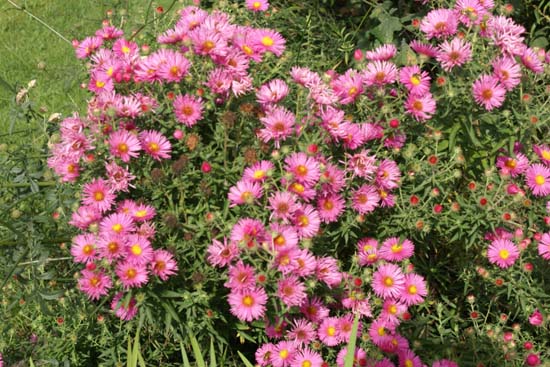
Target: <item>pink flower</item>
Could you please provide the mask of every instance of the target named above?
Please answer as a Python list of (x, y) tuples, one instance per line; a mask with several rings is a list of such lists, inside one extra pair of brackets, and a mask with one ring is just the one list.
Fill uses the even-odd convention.
[(291, 275), (285, 278), (281, 279), (278, 283), (278, 288), (277, 295), (285, 305), (289, 308), (293, 306), (300, 306), (307, 300), (306, 288), (304, 284), (300, 282), (297, 276)]
[(78, 288), (85, 293), (92, 300), (96, 300), (103, 296), (108, 294), (108, 290), (112, 287), (112, 282), (110, 277), (106, 275), (103, 271), (96, 271), (82, 270), (81, 274), (82, 276), (78, 282)]
[(386, 159), (379, 164), (376, 175), (376, 183), (384, 189), (391, 190), (399, 187), (400, 177), (401, 179), (401, 173), (395, 161)]
[(228, 276), (228, 281), (223, 285), (227, 288), (230, 288), (232, 292), (241, 290), (252, 289), (256, 287), (256, 280), (255, 269), (252, 265), (244, 264), (241, 260), (234, 265), (229, 265)]
[(144, 285), (148, 282), (148, 273), (146, 268), (146, 264), (141, 264), (125, 261), (117, 264), (115, 272), (121, 281), (124, 288), (138, 288)]
[(432, 367), (459, 367), (458, 364), (452, 361), (444, 359), (440, 360), (438, 360), (433, 362)]
[(545, 196), (550, 194), (550, 169), (544, 165), (536, 163), (538, 164), (533, 164), (528, 167), (525, 173), (525, 177), (526, 183), (529, 187), (535, 196)]
[(506, 90), (504, 88), (494, 76), (488, 75), (483, 75), (475, 81), (472, 87), (472, 92), (475, 100), (478, 104), (483, 106), (489, 111), (496, 107), (500, 107), (504, 102)]
[(521, 34), (525, 33), (525, 28), (517, 24), (510, 18), (503, 16), (491, 16), (487, 22), (487, 32), (489, 37), (492, 41), (492, 43), (501, 49), (503, 53), (511, 55), (522, 55), (525, 48), (525, 46), (523, 42), (524, 38)]
[(398, 298), (401, 300), (408, 306), (422, 303), (424, 301), (424, 297), (428, 294), (425, 281), (423, 277), (419, 275), (412, 273), (408, 273), (410, 274), (405, 274), (404, 289)]
[(178, 271), (178, 267), (173, 255), (169, 252), (163, 249), (159, 249), (154, 251), (153, 259), (150, 263), (151, 269), (151, 273), (159, 277), (161, 280), (166, 281), (170, 275), (174, 275)]
[(306, 366), (313, 367), (323, 367), (323, 359), (319, 353), (310, 349), (306, 347), (302, 349), (293, 357), (290, 367), (302, 367)]
[(137, 158), (141, 149), (140, 143), (137, 137), (129, 132), (125, 130), (119, 130), (112, 133), (109, 138), (110, 152), (113, 156), (118, 157), (124, 162), (129, 162), (131, 158)]
[(153, 249), (150, 244), (150, 241), (143, 237), (136, 234), (128, 236), (127, 241), (127, 250), (126, 261), (130, 262), (137, 265), (145, 265), (153, 260)]
[(364, 184), (358, 189), (352, 192), (352, 208), (361, 214), (366, 214), (372, 212), (379, 204), (380, 196), (377, 189), (371, 185)]
[(481, 1), (477, 0), (457, 0), (454, 9), (459, 15), (459, 21), (469, 27), (475, 24), (479, 24), (482, 20), (487, 11), (481, 4)]
[(272, 236), (272, 240), (271, 249), (276, 252), (278, 252), (292, 249), (297, 248), (298, 243), (299, 239), (296, 231), (293, 226), (286, 225), (282, 225), (277, 223), (272, 223), (271, 226)]
[(436, 58), (441, 64), (444, 70), (448, 72), (452, 70), (456, 66), (460, 66), (471, 60), (471, 44), (463, 39), (459, 38), (454, 38), (451, 42), (445, 41), (439, 45), (439, 52)]
[(302, 238), (312, 238), (318, 233), (320, 225), (320, 219), (319, 214), (313, 206), (307, 204), (303, 205), (295, 211), (293, 216), (292, 221), (298, 234)]
[(230, 237), (231, 241), (243, 246), (248, 249), (253, 249), (265, 242), (269, 241), (268, 236), (264, 227), (261, 221), (254, 219), (246, 218), (242, 218), (233, 226)]
[(458, 20), (455, 12), (450, 9), (437, 9), (429, 12), (422, 20), (420, 24), (420, 30), (425, 33), (427, 39), (436, 38), (442, 38), (454, 35), (456, 33), (458, 25)]
[(271, 176), (274, 166), (272, 162), (264, 160), (261, 161), (256, 163), (251, 166), (252, 167), (247, 167), (244, 171), (242, 179), (254, 182), (264, 182), (267, 178)]
[(544, 233), (541, 238), (538, 244), (538, 253), (542, 258), (546, 260), (550, 260), (550, 233)]
[(266, 367), (270, 363), (271, 357), (271, 355), (275, 346), (271, 343), (266, 343), (256, 350), (255, 355), (255, 359), (257, 364), (262, 367)]
[(166, 57), (163, 63), (160, 64), (157, 71), (157, 74), (164, 79), (169, 82), (180, 82), (188, 73), (191, 64), (180, 52), (169, 50), (167, 50)]
[(285, 158), (285, 170), (292, 175), (294, 180), (306, 186), (314, 186), (318, 181), (320, 177), (320, 173), (319, 164), (316, 159), (302, 152), (295, 152)]
[(542, 314), (537, 308), (529, 317), (529, 323), (534, 326), (542, 326), (544, 319)]
[(279, 79), (275, 79), (261, 86), (256, 95), (258, 103), (265, 105), (277, 103), (284, 99), (289, 92), (289, 89), (287, 85), (283, 80)]
[(238, 256), (239, 252), (238, 246), (232, 241), (228, 241), (225, 237), (223, 243), (215, 239), (213, 240), (211, 245), (207, 249), (208, 257), (207, 255), (207, 260), (211, 265), (219, 267), (224, 267), (228, 265), (232, 260)]
[(517, 153), (514, 159), (513, 157), (501, 156), (497, 157), (496, 165), (500, 170), (501, 175), (509, 175), (512, 177), (516, 177), (521, 174), (525, 172), (529, 165), (529, 160), (525, 155), (521, 153)]
[(338, 332), (337, 326), (339, 319), (335, 317), (330, 317), (323, 319), (318, 329), (318, 336), (321, 342), (326, 345), (330, 347), (335, 346), (341, 343), (340, 336)]
[(305, 319), (301, 318), (293, 321), (293, 327), (288, 331), (287, 336), (289, 340), (297, 342), (303, 345), (307, 345), (316, 338), (316, 332), (315, 327), (313, 323)]
[(143, 131), (139, 134), (139, 139), (142, 147), (144, 151), (155, 159), (155, 160), (168, 159), (170, 158), (171, 149), (171, 145), (167, 138), (165, 137), (159, 132), (155, 130), (149, 130)]
[(312, 322), (316, 323), (320, 323), (322, 320), (326, 319), (329, 315), (329, 309), (326, 307), (324, 305), (320, 298), (316, 297), (312, 297), (314, 298), (309, 299), (300, 307), (300, 311), (306, 318)]
[(542, 161), (545, 165), (550, 165), (550, 148), (546, 145), (534, 145), (533, 148), (534, 151)]
[(258, 49), (260, 53), (267, 52), (272, 52), (275, 56), (280, 57), (284, 51), (286, 42), (284, 38), (277, 32), (273, 30), (269, 29), (258, 29), (253, 31), (251, 41), (254, 49)]
[(269, 4), (267, 0), (246, 0), (246, 5), (247, 9), (257, 12), (264, 11), (268, 10)]
[(412, 49), (416, 52), (429, 58), (435, 58), (438, 54), (439, 53), (437, 48), (431, 45), (427, 44), (425, 44), (417, 40), (413, 40), (410, 44), (411, 49)]
[(518, 248), (512, 241), (503, 239), (497, 239), (492, 241), (492, 242), (488, 249), (487, 255), (490, 262), (497, 265), (502, 268), (507, 268), (513, 265), (518, 258), (520, 254)]
[(356, 99), (363, 91), (363, 78), (360, 73), (352, 69), (348, 69), (344, 75), (339, 76), (331, 82), (331, 86), (335, 93), (338, 97), (341, 104), (348, 104), (353, 103)]
[(230, 312), (240, 320), (248, 322), (262, 318), (264, 316), (266, 308), (265, 307), (268, 297), (263, 288), (259, 287), (249, 288), (250, 289), (236, 290), (231, 292), (228, 297), (228, 302), (230, 306)]
[(271, 216), (277, 219), (286, 220), (290, 219), (295, 211), (299, 208), (297, 201), (296, 195), (290, 192), (284, 191), (276, 191), (269, 199), (269, 204), (268, 208), (271, 209)]
[(114, 202), (115, 196), (111, 189), (106, 181), (100, 178), (97, 178), (92, 181), (84, 185), (82, 192), (83, 199), (82, 201), (84, 205), (90, 206), (96, 209), (101, 212), (104, 212), (110, 209)]
[(280, 142), (286, 140), (286, 138), (294, 134), (295, 117), (293, 113), (282, 107), (273, 107), (267, 110), (266, 115), (260, 119), (264, 126), (259, 132), (258, 136), (262, 141), (266, 143), (272, 140), (275, 140), (275, 147), (280, 148)]
[(409, 258), (413, 255), (414, 251), (414, 244), (410, 240), (406, 239), (402, 240), (397, 237), (393, 237), (385, 240), (382, 245), (379, 251), (379, 254), (382, 259), (388, 261), (401, 261), (405, 259)]
[(292, 264), (292, 273), (298, 276), (302, 277), (306, 277), (311, 275), (315, 273), (317, 262), (314, 255), (310, 251), (306, 249), (299, 249), (298, 251), (294, 252), (294, 256)]
[(263, 194), (263, 190), (260, 184), (256, 182), (245, 181), (241, 180), (242, 181), (238, 181), (236, 185), (231, 187), (228, 194), (228, 198), (230, 202), (230, 207), (245, 204), (252, 204), (255, 199), (260, 198)]
[(417, 95), (410, 94), (405, 103), (406, 112), (410, 114), (418, 121), (424, 121), (430, 119), (436, 110), (436, 103), (431, 93), (428, 92), (423, 95), (415, 96)]
[(492, 62), (493, 70), (493, 74), (499, 81), (504, 87), (507, 91), (511, 91), (521, 82), (521, 78), (522, 74), (520, 65), (516, 63), (514, 59), (508, 56), (503, 56), (496, 59)]
[(129, 170), (120, 166), (114, 162), (106, 162), (105, 167), (109, 185), (113, 191), (121, 191), (128, 192), (128, 186), (135, 187), (130, 184), (136, 177), (131, 174)]
[(327, 193), (327, 194), (320, 196), (317, 201), (317, 207), (319, 214), (320, 219), (324, 222), (328, 223), (337, 221), (339, 217), (343, 212), (345, 208), (345, 202), (340, 194), (335, 194)]
[(87, 233), (88, 234), (81, 234), (73, 238), (73, 244), (70, 251), (73, 258), (74, 262), (81, 263), (89, 263), (94, 261), (98, 259), (97, 246), (97, 240), (95, 235)]
[(396, 298), (403, 292), (405, 283), (404, 275), (399, 267), (393, 264), (385, 264), (379, 266), (373, 276), (372, 287), (376, 295), (385, 299), (388, 298)]
[[(365, 351), (358, 347), (355, 349), (353, 361), (354, 359), (353, 367), (369, 366), (369, 363), (367, 361), (367, 355)], [(336, 364), (339, 367), (344, 367), (345, 359), (348, 351), (348, 347), (343, 347), (337, 355)]]
[(323, 257), (317, 259), (317, 265), (315, 274), (317, 279), (325, 283), (330, 288), (337, 286), (341, 283), (342, 279), (342, 275), (339, 270), (338, 264), (336, 259), (332, 257)]
[(379, 259), (378, 252), (378, 243), (375, 239), (371, 238), (364, 238), (359, 241), (357, 245), (359, 265), (363, 266), (368, 265), (376, 263)]
[(76, 57), (80, 59), (86, 58), (93, 54), (103, 43), (103, 38), (96, 36), (88, 37), (79, 43), (76, 49)]
[(422, 71), (418, 65), (417, 65), (403, 67), (400, 71), (399, 76), (399, 81), (406, 87), (410, 94), (418, 95), (422, 95), (430, 91), (430, 81), (431, 79), (429, 75), (426, 71)]
[(185, 96), (178, 95), (173, 102), (174, 112), (178, 121), (188, 127), (192, 127), (194, 125), (200, 120), (202, 119), (203, 107), (202, 98), (186, 94)]
[(371, 51), (367, 51), (365, 54), (365, 59), (372, 61), (385, 61), (389, 60), (395, 56), (397, 52), (397, 48), (392, 44), (384, 44)]
[(526, 48), (521, 56), (521, 60), (524, 66), (530, 70), (537, 74), (543, 73), (544, 71), (544, 66), (543, 62), (539, 59), (537, 54), (534, 50), (530, 48)]
[(397, 75), (398, 71), (394, 63), (386, 61), (373, 61), (367, 65), (365, 70), (362, 75), (364, 84), (368, 86), (381, 86), (394, 83), (397, 79)]
[(98, 245), (98, 249), (101, 257), (105, 259), (110, 263), (115, 260), (127, 255), (127, 247), (126, 236), (108, 233), (101, 236)]
[(132, 297), (127, 297), (121, 292), (116, 294), (111, 303), (111, 308), (115, 313), (116, 316), (123, 320), (128, 321), (134, 318), (138, 311), (138, 309), (136, 306), (136, 300)]

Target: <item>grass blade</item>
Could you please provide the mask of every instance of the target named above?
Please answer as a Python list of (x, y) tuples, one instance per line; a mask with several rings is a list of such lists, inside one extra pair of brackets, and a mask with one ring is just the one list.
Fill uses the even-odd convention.
[(355, 354), (355, 349), (357, 334), (358, 330), (359, 316), (360, 315), (356, 314), (354, 320), (351, 334), (350, 335), (350, 339), (347, 347), (347, 351), (344, 363), (344, 367), (353, 367)]
[(254, 365), (239, 351), (237, 351), (238, 354), (241, 359), (246, 367), (254, 367)]
[(211, 337), (210, 344), (210, 367), (216, 367), (217, 365), (215, 354), (215, 350), (213, 340)]
[(198, 367), (206, 367), (206, 364), (203, 358), (200, 348), (196, 339), (192, 334), (188, 337), (190, 338), (191, 344), (196, 362)]
[(187, 354), (185, 350), (185, 348), (182, 341), (180, 341), (180, 347), (182, 356), (183, 364), (184, 367), (191, 367)]

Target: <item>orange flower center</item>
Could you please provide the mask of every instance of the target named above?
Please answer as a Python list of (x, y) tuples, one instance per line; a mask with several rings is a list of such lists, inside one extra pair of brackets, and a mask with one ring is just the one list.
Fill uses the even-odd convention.
[(535, 178), (535, 183), (540, 186), (541, 184), (542, 186), (545, 182), (545, 178), (541, 175), (536, 175)]
[(488, 100), (492, 98), (493, 94), (493, 93), (491, 89), (487, 89), (482, 92), (482, 97), (484, 100)]
[(329, 326), (327, 329), (327, 335), (332, 337), (333, 336), (335, 335), (336, 331), (335, 327), (333, 326)]
[(254, 300), (252, 296), (248, 295), (247, 295), (242, 298), (242, 303), (244, 306), (251, 307), (253, 304), (254, 306)]
[(264, 36), (261, 40), (261, 42), (264, 46), (269, 47), (273, 45), (274, 44), (274, 40), (272, 38), (268, 36)]
[(384, 277), (383, 281), (384, 285), (386, 285), (388, 287), (392, 286), (394, 284), (394, 280), (391, 277), (387, 276), (388, 277)]
[(138, 256), (142, 254), (142, 249), (140, 245), (139, 244), (135, 244), (131, 247), (131, 251), (133, 255)]
[(101, 191), (96, 191), (94, 194), (94, 200), (97, 201), (101, 201), (103, 200), (105, 196), (103, 192)]
[(92, 254), (94, 249), (93, 245), (87, 244), (83, 247), (83, 249), (82, 250), (84, 254), (89, 256), (90, 255)]
[(120, 143), (117, 148), (120, 153), (124, 153), (128, 152), (129, 148), (128, 148), (127, 144), (123, 143)]

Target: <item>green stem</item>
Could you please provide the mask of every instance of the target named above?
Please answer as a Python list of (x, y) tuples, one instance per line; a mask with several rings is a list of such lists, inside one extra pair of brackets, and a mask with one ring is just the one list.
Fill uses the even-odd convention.
[[(0, 185), (4, 188), (22, 188), (31, 187), (31, 183), (7, 183)], [(58, 185), (56, 181), (43, 181), (41, 182), (36, 182), (36, 185), (40, 187), (49, 187)]]

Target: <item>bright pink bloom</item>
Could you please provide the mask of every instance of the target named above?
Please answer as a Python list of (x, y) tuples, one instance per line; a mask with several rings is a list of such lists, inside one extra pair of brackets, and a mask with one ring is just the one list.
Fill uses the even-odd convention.
[(246, 0), (246, 5), (247, 9), (251, 10), (256, 12), (265, 11), (267, 10), (269, 6), (269, 2), (266, 0)]
[(291, 272), (296, 275), (302, 277), (306, 277), (315, 273), (317, 262), (314, 255), (310, 251), (306, 249), (299, 249), (298, 251), (294, 252), (294, 256), (291, 260), (293, 266)]
[(496, 107), (500, 107), (504, 102), (506, 90), (494, 76), (488, 75), (483, 75), (475, 81), (472, 87), (472, 92), (475, 100), (478, 104), (483, 106), (489, 111)]
[(362, 75), (364, 84), (368, 86), (381, 86), (394, 83), (397, 79), (398, 73), (397, 69), (394, 63), (386, 61), (373, 61), (367, 65)]
[(81, 277), (78, 282), (78, 288), (85, 293), (92, 300), (96, 300), (103, 296), (108, 295), (108, 290), (112, 287), (112, 283), (111, 278), (102, 271), (96, 271), (82, 270)]
[(278, 283), (278, 288), (277, 295), (281, 300), (287, 307), (300, 306), (305, 302), (307, 298), (306, 289), (305, 285), (299, 281), (298, 276), (290, 275), (285, 278), (281, 279)]
[(81, 234), (73, 238), (72, 243), (73, 243), (70, 250), (74, 262), (81, 263), (89, 263), (94, 261), (98, 259), (97, 242), (96, 236), (92, 234), (87, 233), (85, 234)]
[(238, 246), (232, 241), (228, 241), (224, 237), (224, 241), (223, 243), (215, 239), (213, 240), (211, 245), (207, 249), (208, 257), (207, 255), (207, 260), (211, 265), (219, 267), (224, 267), (229, 264), (232, 260), (238, 256), (239, 252)]
[(402, 68), (399, 73), (399, 81), (406, 87), (410, 94), (418, 95), (422, 95), (430, 91), (430, 81), (431, 79), (429, 75), (426, 71), (422, 71), (418, 65), (414, 65), (412, 66), (407, 66)]
[(138, 311), (138, 309), (136, 306), (136, 300), (132, 297), (128, 298), (121, 292), (116, 294), (111, 303), (111, 308), (115, 313), (116, 316), (123, 320), (128, 321), (134, 318)]
[(79, 43), (76, 49), (76, 57), (80, 59), (86, 58), (93, 54), (103, 43), (103, 38), (96, 36), (88, 37)]
[(352, 208), (361, 214), (366, 214), (372, 212), (379, 204), (380, 197), (378, 191), (374, 186), (365, 184), (358, 189), (352, 192)]
[(550, 233), (544, 233), (541, 238), (538, 244), (538, 253), (542, 258), (546, 260), (550, 260)]
[(157, 276), (162, 280), (165, 281), (171, 276), (177, 273), (178, 269), (177, 263), (171, 253), (163, 249), (159, 249), (154, 251), (153, 259), (150, 263), (151, 273)]
[(317, 265), (315, 274), (317, 279), (325, 283), (330, 288), (337, 286), (341, 283), (342, 279), (342, 274), (340, 273), (338, 263), (336, 259), (332, 257), (323, 257), (317, 259)]
[(326, 345), (330, 347), (335, 346), (341, 343), (341, 339), (338, 331), (337, 326), (339, 319), (336, 317), (330, 317), (323, 319), (318, 329), (318, 336), (321, 342)]
[(536, 74), (540, 74), (544, 72), (544, 66), (543, 62), (539, 59), (537, 54), (534, 50), (530, 48), (526, 48), (521, 56), (521, 60), (524, 66)]
[(405, 259), (409, 258), (413, 255), (414, 251), (414, 244), (410, 240), (406, 239), (402, 240), (397, 237), (392, 237), (385, 240), (382, 245), (378, 253), (383, 260), (390, 261), (401, 261)]
[(121, 281), (124, 288), (138, 288), (144, 285), (148, 282), (148, 273), (146, 268), (146, 264), (141, 264), (125, 261), (117, 264), (115, 272)]
[(446, 40), (439, 45), (439, 52), (436, 58), (441, 64), (443, 69), (448, 72), (452, 70), (456, 66), (461, 66), (467, 62), (471, 60), (472, 51), (471, 50), (471, 44), (463, 39), (456, 37), (450, 43)]
[(518, 248), (512, 241), (503, 239), (497, 239), (492, 242), (488, 249), (487, 254), (488, 258), (490, 262), (497, 265), (502, 268), (507, 268), (512, 266), (519, 257), (520, 253)]
[(284, 191), (276, 191), (269, 199), (269, 204), (268, 208), (271, 209), (271, 216), (277, 219), (285, 220), (289, 220), (292, 216), (295, 211), (299, 208), (297, 201), (296, 195), (290, 192)]
[(413, 40), (410, 44), (409, 46), (416, 52), (429, 58), (435, 58), (438, 54), (439, 53), (437, 48), (431, 45), (423, 43), (417, 40)]
[(179, 82), (188, 74), (191, 64), (180, 52), (169, 50), (167, 50), (165, 61), (159, 65), (157, 71), (157, 75), (169, 82)]
[(363, 78), (360, 73), (352, 69), (348, 69), (345, 74), (339, 76), (331, 82), (331, 86), (337, 96), (342, 104), (348, 104), (353, 103), (356, 99), (363, 91)]
[(400, 177), (401, 179), (401, 173), (397, 165), (394, 160), (385, 159), (379, 164), (376, 175), (376, 183), (384, 189), (391, 190), (399, 187)]
[(465, 25), (469, 27), (475, 24), (479, 24), (483, 19), (484, 15), (487, 13), (487, 9), (480, 4), (482, 3), (478, 0), (458, 0), (455, 4), (454, 9), (459, 15), (459, 21)]
[(428, 92), (423, 95), (415, 96), (417, 95), (410, 94), (405, 103), (406, 112), (410, 114), (418, 121), (424, 121), (430, 119), (436, 110), (436, 103), (431, 93)]
[(128, 186), (135, 187), (129, 183), (134, 180), (136, 177), (130, 173), (127, 167), (125, 168), (120, 166), (114, 162), (106, 162), (105, 164), (106, 174), (108, 179), (108, 183), (112, 190), (116, 192), (121, 191), (128, 192)]
[(517, 153), (513, 159), (513, 157), (501, 156), (497, 157), (496, 165), (500, 170), (501, 175), (509, 175), (512, 177), (516, 177), (521, 174), (525, 172), (529, 165), (529, 160), (525, 155), (521, 153)]
[(110, 263), (115, 260), (127, 255), (127, 244), (125, 236), (111, 233), (106, 233), (99, 239), (98, 244), (98, 250), (102, 258), (106, 259)]
[(155, 130), (148, 130), (146, 131), (142, 131), (139, 135), (139, 139), (142, 147), (144, 151), (155, 159), (155, 160), (168, 159), (170, 158), (171, 149), (171, 145), (167, 138), (159, 132)]
[(137, 158), (141, 149), (140, 143), (137, 137), (129, 132), (125, 130), (119, 130), (112, 133), (109, 137), (110, 152), (113, 156), (118, 157), (124, 162), (129, 162), (131, 158)]
[(423, 277), (419, 275), (412, 273), (408, 273), (410, 274), (405, 274), (404, 289), (398, 298), (401, 300), (408, 306), (421, 303), (424, 301), (424, 297), (428, 294), (425, 281)]
[(228, 302), (230, 306), (230, 312), (240, 320), (248, 322), (262, 318), (264, 316), (266, 308), (265, 307), (268, 297), (263, 288), (259, 287), (254, 287), (254, 288), (232, 291), (228, 297)]
[(290, 367), (305, 367), (303, 366), (312, 367), (322, 367), (324, 362), (322, 356), (317, 352), (310, 349), (306, 347), (306, 348), (302, 349), (296, 353), (291, 362)]
[(279, 102), (287, 96), (289, 92), (289, 89), (287, 85), (283, 80), (279, 79), (275, 79), (261, 86), (256, 95), (258, 103), (265, 105)]
[(133, 264), (145, 265), (153, 260), (154, 253), (149, 240), (141, 236), (135, 234), (127, 237), (127, 250), (126, 261), (130, 262)]
[(546, 144), (544, 145), (534, 145), (533, 148), (534, 151), (542, 161), (545, 165), (550, 165), (550, 149)]
[(315, 327), (313, 323), (305, 319), (298, 319), (293, 321), (293, 327), (289, 330), (287, 334), (287, 338), (292, 341), (298, 342), (302, 345), (307, 345), (316, 338), (316, 332)]
[(255, 182), (246, 181), (240, 180), (242, 181), (238, 181), (236, 185), (231, 187), (228, 194), (228, 198), (230, 202), (230, 207), (245, 204), (252, 204), (255, 199), (259, 198), (263, 195), (263, 191), (262, 187), (259, 183)]
[(252, 289), (256, 287), (256, 278), (255, 269), (252, 265), (244, 264), (241, 260), (235, 264), (229, 266), (228, 273), (228, 281), (223, 285), (227, 288), (230, 288), (231, 292), (249, 289)]
[(316, 297), (307, 300), (300, 308), (300, 312), (309, 320), (314, 323), (318, 323), (325, 319), (329, 316), (329, 309), (326, 307), (324, 305), (320, 298)]
[(296, 231), (293, 226), (286, 225), (282, 225), (277, 223), (271, 223), (272, 238), (271, 249), (276, 252), (278, 252), (292, 249), (297, 247), (299, 240), (298, 235)]
[(357, 245), (359, 265), (363, 266), (368, 265), (376, 263), (379, 259), (378, 252), (378, 243), (376, 239), (370, 238), (364, 238), (359, 240)]
[(389, 60), (395, 56), (397, 52), (397, 48), (392, 44), (384, 44), (371, 51), (367, 51), (365, 54), (365, 59), (372, 61), (385, 61)]
[(285, 158), (285, 170), (292, 175), (294, 180), (306, 186), (314, 186), (318, 181), (320, 177), (320, 173), (319, 164), (316, 159), (302, 152), (295, 152)]
[(273, 352), (275, 345), (271, 343), (266, 343), (256, 350), (255, 354), (255, 358), (256, 362), (259, 366), (264, 367), (268, 366), (270, 364), (271, 356)]
[(522, 74), (520, 65), (516, 63), (514, 59), (508, 56), (503, 56), (496, 59), (492, 62), (493, 70), (493, 74), (499, 81), (504, 87), (508, 91), (513, 90), (516, 86), (520, 84)]
[(192, 127), (194, 125), (200, 120), (202, 119), (203, 107), (202, 99), (188, 94), (184, 95), (178, 95), (173, 102), (174, 112), (178, 121), (188, 127)]
[(534, 326), (542, 326), (542, 325), (544, 322), (544, 318), (541, 312), (537, 309), (529, 316), (529, 323)]
[[(355, 362), (351, 365), (354, 367), (358, 367), (369, 366), (367, 360), (367, 356), (366, 352), (362, 349), (358, 347), (356, 347), (353, 360)], [(337, 355), (336, 364), (339, 367), (344, 367), (346, 355), (347, 355), (348, 349), (347, 347), (343, 347)]]
[(529, 187), (535, 196), (545, 196), (550, 194), (550, 169), (546, 166), (538, 163), (530, 165), (526, 170), (525, 177), (526, 183)]
[(319, 214), (313, 206), (307, 204), (301, 206), (295, 211), (293, 216), (292, 221), (298, 234), (302, 238), (312, 238), (318, 233), (320, 225), (320, 219)]
[(437, 9), (429, 12), (422, 20), (420, 24), (420, 30), (425, 33), (427, 39), (436, 38), (443, 38), (454, 35), (456, 33), (458, 25), (458, 20), (455, 12), (450, 9)]
[(269, 237), (264, 226), (261, 221), (254, 219), (246, 218), (242, 218), (233, 226), (230, 237), (231, 241), (243, 246), (248, 249), (256, 248), (264, 243), (269, 241)]
[(405, 280), (404, 275), (399, 267), (393, 264), (384, 264), (379, 266), (373, 276), (372, 285), (375, 294), (385, 299), (388, 298), (398, 298), (404, 289)]
[(399, 364), (400, 366), (415, 367), (422, 367), (424, 366), (421, 360), (418, 356), (416, 356), (412, 350), (408, 349), (404, 351), (402, 351), (398, 354)]
[(286, 42), (284, 38), (277, 32), (273, 30), (269, 29), (257, 29), (252, 32), (252, 38), (251, 40), (253, 48), (258, 49), (260, 53), (269, 52), (273, 53), (275, 56), (280, 57), (284, 51)]
[(263, 160), (256, 163), (251, 166), (252, 167), (247, 167), (244, 171), (242, 179), (246, 181), (260, 182), (264, 182), (268, 177), (270, 177), (274, 168), (274, 164), (269, 161)]
[(515, 23), (512, 19), (504, 16), (493, 16), (488, 19), (486, 26), (488, 35), (494, 45), (500, 48), (503, 53), (511, 55), (522, 55), (525, 48), (523, 41), (524, 37), (521, 35), (526, 32), (524, 27)]
[(272, 140), (275, 140), (275, 147), (280, 148), (280, 142), (286, 140), (286, 138), (294, 134), (295, 117), (293, 113), (282, 107), (271, 107), (266, 111), (266, 115), (260, 119), (264, 126), (259, 132), (258, 136), (262, 141), (266, 143)]
[(92, 181), (84, 185), (82, 192), (83, 199), (82, 200), (83, 204), (95, 208), (101, 212), (105, 212), (111, 208), (115, 200), (115, 196), (111, 189), (106, 181), (100, 178), (97, 178)]
[(337, 221), (339, 217), (343, 212), (345, 208), (345, 202), (341, 195), (336, 193), (334, 194), (328, 193), (321, 196), (317, 199), (317, 209), (319, 213), (319, 217), (323, 222), (328, 223)]

